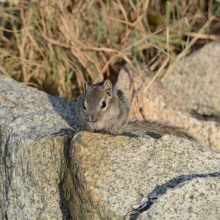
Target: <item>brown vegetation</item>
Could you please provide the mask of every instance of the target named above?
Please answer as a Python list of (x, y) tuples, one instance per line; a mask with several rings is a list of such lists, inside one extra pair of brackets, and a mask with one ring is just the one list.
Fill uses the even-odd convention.
[[(151, 1), (147, 0), (73, 0), (43, 0), (39, 1), (33, 0), (9, 0), (1, 4), (0, 13), (0, 72), (28, 85), (34, 86), (47, 92), (74, 100), (82, 88), (82, 84), (85, 79), (92, 83), (108, 78), (116, 82), (118, 71), (125, 62), (136, 60), (146, 63), (153, 71), (159, 69), (165, 62), (163, 74), (159, 75), (163, 79), (167, 75), (175, 63), (196, 47), (210, 41), (219, 39), (220, 27), (220, 4), (218, 0), (182, 0), (172, 0), (168, 1), (158, 0)], [(167, 55), (170, 59), (167, 63)]]

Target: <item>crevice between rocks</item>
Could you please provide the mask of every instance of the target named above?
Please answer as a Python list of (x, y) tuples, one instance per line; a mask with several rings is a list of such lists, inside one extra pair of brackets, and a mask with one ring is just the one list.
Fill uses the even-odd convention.
[[(70, 166), (69, 150), (70, 148), (71, 142), (73, 135), (66, 137), (66, 141), (64, 145), (63, 151), (64, 157), (64, 161), (62, 161), (62, 168), (63, 166), (65, 170), (61, 170), (61, 173), (59, 187), (60, 204), (60, 208), (62, 213), (62, 219), (65, 220), (69, 220), (73, 219), (71, 217), (70, 211), (67, 204), (67, 198), (64, 191), (64, 180), (68, 172), (69, 172)], [(62, 133), (58, 135), (67, 135)]]
[[(4, 186), (2, 184), (1, 187), (3, 191), (5, 188), (5, 198), (1, 198), (2, 202), (1, 207), (3, 215), (5, 218), (5, 220), (8, 220), (7, 209), (3, 207), (3, 199), (4, 200), (5, 200), (4, 202), (7, 203), (9, 199), (8, 197), (9, 193), (9, 188), (11, 185), (11, 178), (12, 173), (11, 172), (9, 173), (6, 172), (7, 162), (6, 164), (6, 159), (8, 156), (8, 143), (10, 139), (10, 132), (8, 132), (7, 134), (6, 129), (2, 129), (2, 126), (0, 126), (0, 153), (2, 160), (1, 162), (0, 160), (1, 166), (1, 170), (2, 174), (4, 171), (5, 176), (3, 177), (4, 176), (0, 177), (3, 179), (1, 180), (2, 182), (4, 181), (3, 178), (7, 179), (7, 175), (8, 177), (8, 183), (6, 186), (6, 182)], [(4, 136), (5, 138), (5, 144), (4, 141), (2, 139)], [(6, 134), (5, 136), (1, 134), (4, 132)], [(4, 147), (4, 152), (3, 153), (3, 149)], [(0, 193), (3, 195), (3, 192)], [(4, 146), (3, 145), (4, 143)]]
[(65, 220), (70, 220), (72, 219), (70, 213), (69, 208), (68, 210), (67, 202), (65, 196), (65, 194), (63, 188), (63, 181), (61, 181), (59, 185), (59, 189), (60, 201), (60, 207), (62, 214), (62, 219)]
[(187, 175), (181, 175), (172, 179), (166, 183), (160, 186), (156, 186), (152, 192), (148, 193), (146, 197), (148, 200), (137, 209), (131, 212), (129, 220), (136, 220), (141, 213), (150, 209), (152, 205), (156, 202), (158, 198), (166, 193), (168, 189), (172, 189), (181, 186), (185, 185), (184, 184), (187, 180), (191, 180), (195, 178), (199, 178), (216, 177), (220, 177), (220, 173), (218, 172), (214, 172), (216, 173), (197, 174)]

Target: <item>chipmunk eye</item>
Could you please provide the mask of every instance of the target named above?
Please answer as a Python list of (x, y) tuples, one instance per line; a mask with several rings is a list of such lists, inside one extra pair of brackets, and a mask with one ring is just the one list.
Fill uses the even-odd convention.
[(105, 108), (106, 106), (106, 102), (104, 101), (103, 100), (101, 108)]

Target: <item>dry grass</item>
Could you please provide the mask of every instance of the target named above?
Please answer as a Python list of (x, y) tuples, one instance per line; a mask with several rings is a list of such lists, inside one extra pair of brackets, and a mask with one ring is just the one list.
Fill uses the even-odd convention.
[[(73, 99), (82, 91), (82, 85), (85, 79), (92, 83), (108, 78), (115, 82), (119, 70), (125, 62), (132, 60), (144, 62), (154, 71), (160, 70), (160, 76), (163, 80), (175, 64), (179, 60), (197, 47), (210, 41), (219, 39), (220, 27), (220, 1), (214, 0), (172, 0), (168, 1), (158, 0), (151, 1), (147, 0), (77, 0), (44, 0), (40, 1), (34, 0), (29, 1), (23, 0), (10, 0), (1, 3), (0, 14), (0, 72), (28, 85), (34, 86), (51, 94)], [(159, 68), (165, 63), (164, 72)], [(169, 62), (166, 61), (169, 56)]]

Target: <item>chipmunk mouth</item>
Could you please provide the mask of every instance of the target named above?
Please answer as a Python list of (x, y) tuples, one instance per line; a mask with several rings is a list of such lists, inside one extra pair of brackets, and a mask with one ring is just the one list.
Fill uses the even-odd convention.
[(97, 116), (95, 115), (90, 115), (89, 117), (89, 121), (95, 123), (93, 122), (97, 122)]

